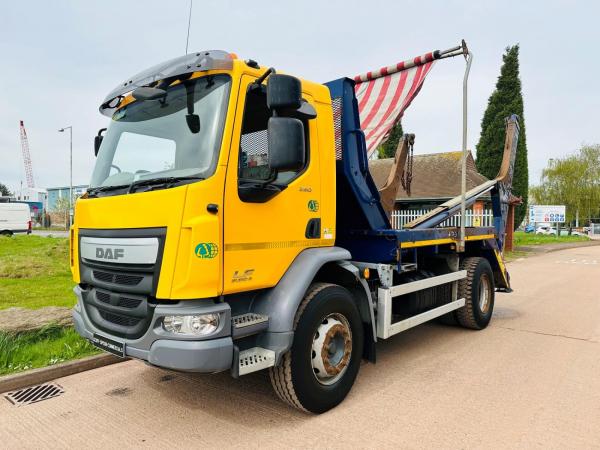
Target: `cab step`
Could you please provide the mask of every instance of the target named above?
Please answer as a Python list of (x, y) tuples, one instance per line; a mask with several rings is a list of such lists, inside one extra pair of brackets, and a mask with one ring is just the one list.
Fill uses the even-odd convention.
[(259, 333), (266, 330), (269, 324), (269, 316), (253, 313), (244, 314), (232, 317), (232, 338), (235, 339)]
[(238, 375), (243, 375), (274, 366), (275, 362), (275, 353), (274, 351), (259, 347), (255, 347), (239, 352)]

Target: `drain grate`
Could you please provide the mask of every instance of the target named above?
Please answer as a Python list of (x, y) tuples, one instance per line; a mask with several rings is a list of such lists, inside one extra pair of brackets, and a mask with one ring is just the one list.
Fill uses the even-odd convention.
[(11, 392), (4, 395), (6, 399), (16, 406), (22, 406), (34, 403), (51, 398), (56, 397), (64, 393), (63, 387), (55, 383), (50, 383), (30, 387)]

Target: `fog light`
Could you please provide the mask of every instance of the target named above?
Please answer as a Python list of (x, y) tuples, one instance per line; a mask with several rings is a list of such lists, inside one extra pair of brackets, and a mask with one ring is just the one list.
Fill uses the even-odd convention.
[(163, 328), (168, 332), (178, 334), (199, 335), (208, 335), (214, 333), (218, 328), (220, 320), (219, 314), (214, 314), (193, 315), (189, 315), (181, 316), (179, 315), (165, 316), (163, 320)]

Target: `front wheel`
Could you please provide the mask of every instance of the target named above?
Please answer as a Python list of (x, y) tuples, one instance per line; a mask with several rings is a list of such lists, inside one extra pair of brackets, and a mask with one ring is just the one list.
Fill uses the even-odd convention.
[(350, 391), (359, 370), (363, 349), (363, 326), (357, 307), (351, 294), (343, 287), (326, 283), (314, 283), (309, 289), (298, 309), (295, 320), (295, 329), (292, 347), (284, 356), (280, 365), (270, 369), (271, 382), (277, 395), (284, 401), (294, 407), (311, 413), (322, 413), (338, 405)]

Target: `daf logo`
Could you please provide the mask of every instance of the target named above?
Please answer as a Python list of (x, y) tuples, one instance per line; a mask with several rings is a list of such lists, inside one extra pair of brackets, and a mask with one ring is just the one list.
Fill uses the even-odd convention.
[(124, 248), (108, 248), (96, 247), (96, 257), (102, 259), (112, 260), (116, 260), (124, 257)]

